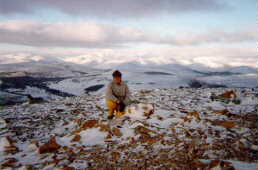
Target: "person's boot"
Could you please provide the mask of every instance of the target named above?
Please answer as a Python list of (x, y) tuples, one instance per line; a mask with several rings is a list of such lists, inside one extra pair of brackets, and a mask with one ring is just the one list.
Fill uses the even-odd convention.
[(110, 120), (113, 119), (114, 115), (108, 115), (108, 119)]
[(120, 112), (119, 110), (116, 114), (116, 117), (120, 118), (121, 117), (126, 113), (124, 112)]
[(126, 105), (122, 102), (118, 104), (117, 109), (119, 112), (124, 112)]

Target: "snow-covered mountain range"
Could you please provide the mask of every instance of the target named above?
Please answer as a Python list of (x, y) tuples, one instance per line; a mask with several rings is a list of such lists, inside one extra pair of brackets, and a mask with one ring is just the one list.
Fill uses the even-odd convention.
[(116, 68), (123, 72), (123, 78), (132, 90), (163, 88), (194, 87), (257, 87), (257, 69), (245, 66), (229, 68), (210, 68), (197, 64), (193, 65), (169, 64), (161, 64), (139, 61), (134, 61), (116, 64), (112, 64), (108, 65), (103, 62), (103, 69), (100, 63), (95, 64), (89, 61), (82, 64), (76, 64), (57, 57), (48, 57), (34, 56), (26, 57), (21, 55), (17, 57), (6, 56), (1, 58), (0, 69), (0, 81), (2, 104), (3, 102), (3, 98), (10, 100), (6, 103), (18, 98), (22, 101), (26, 101), (26, 97), (22, 96), (25, 95), (30, 94), (35, 97), (41, 97), (47, 100), (51, 100), (61, 97), (77, 95), (78, 96), (90, 92), (104, 93), (105, 85), (112, 80), (111, 74)]

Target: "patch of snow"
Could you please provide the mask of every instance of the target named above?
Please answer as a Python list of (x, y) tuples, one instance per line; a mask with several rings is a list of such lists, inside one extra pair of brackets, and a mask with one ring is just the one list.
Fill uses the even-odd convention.
[(91, 128), (93, 129), (88, 129), (80, 132), (79, 134), (81, 137), (82, 144), (86, 146), (92, 145), (96, 145), (105, 144), (104, 140), (107, 135), (107, 133), (106, 132), (102, 132), (98, 129), (100, 128)]
[(10, 146), (10, 144), (6, 137), (1, 137), (0, 140), (0, 153), (5, 151), (6, 147)]

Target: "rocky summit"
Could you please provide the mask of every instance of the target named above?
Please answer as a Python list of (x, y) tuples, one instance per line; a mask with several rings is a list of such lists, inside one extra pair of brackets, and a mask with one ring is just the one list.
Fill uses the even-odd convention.
[(203, 170), (227, 169), (253, 170), (257, 169), (258, 151), (258, 138), (257, 89), (243, 88), (181, 88), (177, 89), (166, 89), (144, 90), (133, 92), (133, 98), (141, 103), (135, 103), (127, 107), (125, 115), (107, 121), (107, 112), (103, 94), (84, 95), (79, 97), (71, 97), (46, 103), (32, 104), (28, 103), (0, 108), (0, 169), (43, 169), (47, 170), (58, 169), (68, 170), (79, 169), (165, 169), (186, 170), (190, 169)]

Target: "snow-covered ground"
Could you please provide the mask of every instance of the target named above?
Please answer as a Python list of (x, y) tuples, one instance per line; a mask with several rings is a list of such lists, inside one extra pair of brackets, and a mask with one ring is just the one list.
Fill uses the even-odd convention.
[[(257, 169), (258, 144), (257, 140), (258, 136), (257, 123), (258, 118), (257, 111), (257, 89), (251, 89), (245, 88), (233, 89), (238, 98), (225, 100), (219, 98), (212, 101), (210, 97), (212, 93), (218, 95), (231, 90), (227, 88), (203, 88), (198, 89), (186, 88), (174, 89), (162, 89), (133, 91), (134, 99), (140, 101), (140, 104), (133, 104), (126, 109), (126, 113), (123, 117), (108, 121), (106, 108), (103, 93), (73, 97), (41, 104), (25, 104), (8, 107), (0, 108), (0, 160), (1, 168), (32, 169), (98, 169), (104, 168), (123, 169), (222, 169), (252, 170)], [(154, 113), (150, 111), (154, 108)]]

